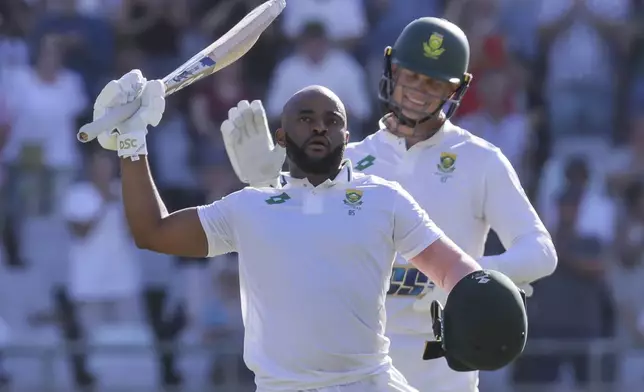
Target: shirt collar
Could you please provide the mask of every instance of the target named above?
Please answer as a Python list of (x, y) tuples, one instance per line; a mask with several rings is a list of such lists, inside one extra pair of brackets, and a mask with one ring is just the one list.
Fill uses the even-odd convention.
[(287, 172), (282, 173), (279, 179), (280, 187), (283, 188), (299, 187), (322, 188), (330, 188), (339, 184), (347, 184), (353, 181), (354, 177), (352, 165), (351, 161), (347, 159), (344, 159), (341, 165), (341, 169), (334, 179), (328, 179), (316, 187), (315, 187), (309, 182), (307, 178), (294, 178)]
[[(437, 132), (429, 138), (415, 144), (415, 146), (419, 146), (419, 148), (424, 148), (434, 146), (440, 144), (445, 138), (447, 136), (455, 132), (456, 128), (449, 120), (446, 120)], [(397, 136), (387, 130), (383, 117), (379, 121), (380, 130), (378, 133), (381, 139), (390, 144), (397, 146), (405, 146), (405, 141), (404, 137)]]

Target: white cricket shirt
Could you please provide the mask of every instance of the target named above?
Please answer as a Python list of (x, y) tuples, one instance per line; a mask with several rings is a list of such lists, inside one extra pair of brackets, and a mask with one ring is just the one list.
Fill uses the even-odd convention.
[[(510, 163), (498, 148), (447, 121), (434, 136), (407, 149), (405, 140), (383, 129), (357, 143), (350, 143), (346, 151), (346, 157), (353, 162), (355, 170), (397, 182), (414, 197), (431, 218), (444, 233), (485, 268), (501, 271), (517, 283), (530, 282), (552, 273), (556, 265), (556, 257), (550, 236), (528, 200)], [(398, 257), (394, 267), (387, 303), (388, 321), (388, 333), (432, 333), (429, 312), (420, 312), (413, 309), (415, 301), (421, 297), (427, 305), (435, 298), (444, 304), (448, 293), (430, 283), (425, 276), (407, 262), (404, 257)], [(496, 231), (507, 251), (502, 255), (483, 257), (484, 247), (490, 226)]]
[(392, 366), (388, 353), (389, 341), (384, 335), (386, 318), (384, 304), (396, 251), (407, 258), (413, 258), (442, 235), (426, 214), (400, 185), (371, 175), (353, 174), (350, 162), (346, 162), (337, 177), (314, 188), (307, 180), (281, 175), (281, 188), (246, 188), (198, 210), (209, 245), (209, 256), (235, 251), (239, 252), (241, 297), (245, 334), (244, 358), (249, 368), (255, 372), (258, 389), (264, 391), (302, 390), (355, 382), (371, 375), (387, 371)]

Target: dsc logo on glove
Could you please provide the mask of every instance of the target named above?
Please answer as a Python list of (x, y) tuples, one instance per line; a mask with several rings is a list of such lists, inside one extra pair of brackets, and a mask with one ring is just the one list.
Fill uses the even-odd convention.
[(132, 148), (137, 148), (137, 146), (136, 139), (125, 139), (119, 141), (119, 148), (120, 150), (124, 150)]

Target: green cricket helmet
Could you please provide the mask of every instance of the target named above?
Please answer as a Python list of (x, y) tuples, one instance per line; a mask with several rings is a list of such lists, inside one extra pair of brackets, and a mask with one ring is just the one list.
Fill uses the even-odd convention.
[(526, 344), (528, 329), (528, 323), (525, 294), (505, 275), (497, 271), (481, 270), (472, 273), (460, 280), (450, 292), (444, 310), (438, 301), (434, 301), (431, 307), (432, 325), (436, 339), (426, 344), (423, 359), (427, 360), (445, 357), (450, 368), (456, 371), (497, 370), (514, 361), (523, 351)]
[[(447, 119), (451, 117), (457, 109), (472, 80), (472, 75), (467, 73), (470, 56), (470, 48), (468, 40), (464, 32), (456, 25), (444, 19), (432, 17), (423, 17), (413, 21), (406, 26), (396, 41), (393, 47), (386, 47), (384, 55), (384, 68), (379, 91), (379, 98), (383, 104), (384, 113), (392, 113), (397, 117), (401, 124), (413, 127), (438, 115), (441, 111), (445, 112)], [(398, 80), (392, 69), (393, 64), (418, 74), (437, 80), (449, 82), (458, 86), (453, 94), (441, 97), (433, 94), (418, 90), (410, 86), (403, 86), (403, 89), (413, 89), (428, 97), (427, 110), (419, 113), (419, 119), (411, 119), (402, 113), (403, 104), (394, 100), (393, 96)], [(437, 99), (441, 100), (438, 108), (432, 112), (428, 107)]]

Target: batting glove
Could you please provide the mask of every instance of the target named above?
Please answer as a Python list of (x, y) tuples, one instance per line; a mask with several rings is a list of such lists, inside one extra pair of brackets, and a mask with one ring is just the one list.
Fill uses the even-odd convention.
[(147, 155), (146, 137), (148, 125), (157, 126), (161, 119), (165, 108), (165, 85), (159, 80), (147, 81), (139, 70), (132, 70), (117, 80), (110, 81), (101, 91), (94, 104), (93, 118), (96, 120), (120, 105), (124, 105), (140, 97), (142, 102), (141, 106), (135, 114), (127, 120), (117, 125), (116, 129), (99, 135), (98, 140), (102, 147), (109, 150), (117, 151), (119, 157), (137, 160), (140, 155)]
[(280, 173), (286, 157), (286, 150), (273, 142), (268, 124), (266, 114), (261, 101), (256, 100), (249, 104), (247, 100), (241, 100), (237, 106), (229, 110), (228, 119), (223, 122), (220, 128), (227, 153), (234, 170), (239, 180), (253, 187), (278, 187)]

